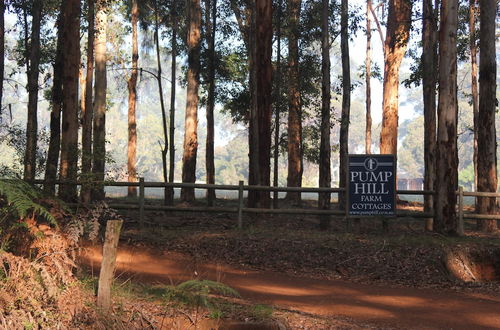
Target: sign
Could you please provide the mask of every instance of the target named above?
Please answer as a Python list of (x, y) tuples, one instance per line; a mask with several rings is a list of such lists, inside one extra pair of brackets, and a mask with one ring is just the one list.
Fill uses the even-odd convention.
[(394, 155), (349, 155), (348, 167), (348, 205), (349, 215), (358, 215), (362, 216), (377, 215), (395, 215), (395, 205), (396, 200), (395, 196), (396, 190), (395, 184), (396, 174), (396, 161)]

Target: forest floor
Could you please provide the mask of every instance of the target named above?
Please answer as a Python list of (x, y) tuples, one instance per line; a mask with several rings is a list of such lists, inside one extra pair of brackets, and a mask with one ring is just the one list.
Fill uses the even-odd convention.
[[(421, 329), (500, 329), (500, 266), (500, 235), (469, 234), (465, 237), (447, 237), (423, 232), (423, 220), (407, 219), (391, 219), (388, 228), (384, 230), (380, 220), (364, 219), (350, 232), (345, 231), (345, 222), (340, 218), (332, 218), (332, 228), (324, 233), (317, 229), (317, 217), (265, 215), (245, 218), (243, 231), (235, 228), (235, 215), (165, 214), (161, 212), (147, 213), (148, 227), (140, 231), (135, 224), (137, 214), (128, 211), (124, 216), (126, 223), (120, 243), (117, 270), (120, 283), (134, 283), (133, 296), (141, 301), (141, 294), (149, 290), (145, 287), (161, 284), (174, 285), (193, 279), (217, 280), (237, 290), (243, 298), (231, 300), (231, 310), (224, 310), (221, 321), (214, 321), (206, 313), (200, 328), (308, 329), (408, 328)], [(157, 328), (184, 328), (178, 317), (166, 316), (164, 308), (149, 304), (149, 309)], [(83, 263), (91, 269), (97, 268), (100, 258), (100, 247), (90, 246), (84, 255)], [(449, 261), (450, 256), (456, 257), (472, 278), (467, 281), (456, 279)]]

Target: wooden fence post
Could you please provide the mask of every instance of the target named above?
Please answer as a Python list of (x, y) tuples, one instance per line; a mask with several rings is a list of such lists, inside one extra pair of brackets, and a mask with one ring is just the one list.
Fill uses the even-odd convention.
[(105, 239), (103, 249), (103, 254), (98, 285), (98, 290), (97, 305), (101, 308), (103, 312), (108, 312), (112, 306), (111, 297), (111, 288), (113, 280), (115, 268), (118, 243), (123, 220), (108, 220), (106, 226)]
[(144, 212), (145, 198), (145, 194), (144, 179), (142, 176), (139, 180), (140, 185), (139, 188), (139, 225), (141, 229), (144, 227)]
[(243, 197), (244, 189), (243, 191), (244, 181), (239, 181), (238, 198), (238, 228), (241, 229), (242, 229), (243, 225), (242, 215), (243, 211), (242, 212), (243, 206)]
[(459, 214), (458, 221), (458, 226), (457, 231), (460, 236), (464, 236), (464, 212), (463, 208), (464, 204), (464, 200), (463, 187), (459, 185), (458, 196), (459, 200), (458, 201), (458, 216)]

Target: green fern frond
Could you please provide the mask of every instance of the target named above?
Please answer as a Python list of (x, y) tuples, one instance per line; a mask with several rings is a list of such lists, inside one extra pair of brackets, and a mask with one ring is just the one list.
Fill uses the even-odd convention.
[(33, 214), (44, 219), (52, 225), (57, 226), (57, 222), (53, 215), (42, 205), (37, 202), (38, 200), (42, 198), (42, 193), (38, 190), (27, 183), (19, 179), (0, 179), (0, 199), (3, 199), (7, 205), (8, 212), (14, 214), (20, 218), (24, 218)]

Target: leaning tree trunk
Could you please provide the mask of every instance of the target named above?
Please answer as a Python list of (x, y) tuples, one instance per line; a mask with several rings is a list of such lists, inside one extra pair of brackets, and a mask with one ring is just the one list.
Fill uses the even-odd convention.
[[(351, 90), (349, 46), (348, 19), (348, 0), (342, 0), (341, 5), (341, 39), (342, 73), (342, 88), (343, 88), (341, 121), (340, 132), (340, 143), (339, 186), (342, 188), (346, 188), (348, 154), (348, 143), (350, 119), (350, 96)], [(346, 194), (339, 194), (339, 203), (340, 209), (344, 209), (346, 206)]]
[[(167, 164), (168, 142), (166, 111), (164, 99), (163, 95), (162, 72), (161, 58), (159, 36), (159, 29), (160, 25), (159, 16), (159, 12), (157, 0), (155, 0), (154, 5), (155, 14), (154, 37), (155, 47), (156, 51), (157, 65), (157, 76), (156, 76), (158, 87), (162, 120), (163, 134), (164, 142), (161, 148), (162, 154), (162, 169), (164, 182), (168, 182)], [(164, 203), (167, 205), (170, 197), (170, 191), (167, 187), (164, 190)]]
[[(93, 178), (97, 181), (103, 181), (105, 174), (105, 159), (106, 155), (105, 140), (106, 131), (105, 126), (107, 81), (106, 66), (106, 51), (107, 29), (107, 6), (105, 0), (98, 0), (97, 5), (95, 32), (95, 64), (94, 107), (93, 130), (93, 164), (92, 168)], [(103, 185), (96, 185), (92, 191), (92, 199), (97, 200), (102, 200), (105, 196)]]
[[(255, 70), (256, 86), (255, 95), (257, 103), (256, 106), (258, 122), (259, 172), (259, 184), (263, 186), (270, 186), (270, 164), (271, 142), (272, 91), (272, 38), (273, 34), (272, 21), (272, 0), (256, 0), (256, 10), (255, 21), (256, 25), (255, 43), (256, 47), (255, 54)], [(259, 197), (260, 206), (264, 208), (270, 208), (270, 196), (269, 192), (260, 192)]]
[(385, 60), (384, 71), (383, 94), (383, 111), (382, 128), (380, 136), (380, 153), (397, 155), (398, 121), (398, 109), (399, 103), (398, 99), (399, 79), (399, 69), (407, 48), (410, 33), (411, 21), (411, 0), (389, 0), (386, 35), (384, 47), (384, 56)]
[(53, 183), (56, 179), (57, 175), (61, 138), (61, 125), (62, 91), (62, 78), (63, 72), (65, 43), (64, 42), (64, 18), (66, 2), (62, 2), (58, 16), (57, 23), (57, 30), (58, 28), (57, 39), (56, 54), (53, 69), (53, 84), (51, 94), (51, 100), (50, 131), (49, 146), (47, 154), (47, 158), (45, 174), (44, 192), (49, 195), (55, 195), (55, 184)]
[(366, 98), (365, 102), (366, 106), (366, 114), (365, 137), (365, 154), (371, 154), (371, 146), (372, 142), (371, 135), (372, 120), (371, 113), (371, 21), (370, 16), (371, 0), (367, 0), (366, 13), (366, 40), (367, 38), (366, 46), (365, 69)]
[[(214, 146), (214, 117), (215, 95), (215, 48), (216, 26), (216, 16), (217, 12), (216, 10), (217, 0), (213, 0), (213, 4), (209, 4), (212, 0), (206, 0), (207, 8), (207, 34), (209, 38), (209, 88), (208, 92), (207, 117), (206, 158), (206, 177), (207, 175), (206, 184), (215, 184)], [(216, 198), (215, 189), (207, 189), (207, 200), (208, 206), (213, 206)], [(212, 17), (212, 21), (210, 24), (210, 10)]]
[[(169, 136), (169, 172), (168, 183), (174, 183), (175, 166), (175, 146), (174, 142), (175, 134), (175, 111), (176, 89), (176, 68), (177, 46), (177, 23), (176, 4), (176, 0), (172, 1), (172, 11), (171, 16), (173, 17), (172, 28), (171, 51), (171, 88), (170, 103)], [(168, 189), (166, 189), (168, 196), (166, 196), (167, 205), (173, 205), (174, 193), (173, 187)]]
[(35, 178), (36, 170), (37, 135), (38, 124), (37, 123), (38, 96), (39, 87), (38, 86), (40, 55), (40, 33), (42, 10), (43, 5), (41, 0), (34, 0), (31, 8), (32, 16), (31, 41), (29, 51), (29, 70), (27, 74), (28, 76), (28, 110), (26, 134), (26, 146), (24, 162), (24, 180), (32, 180)]
[[(299, 49), (298, 45), (299, 37), (299, 24), (301, 4), (301, 0), (290, 0), (288, 5), (289, 9), (289, 28), (288, 45), (289, 61), (288, 65), (289, 69), (288, 92), (289, 101), (288, 124), (288, 168), (287, 187), (300, 187), (302, 183), (302, 128), (299, 74)], [(301, 196), (300, 192), (288, 192), (287, 199), (297, 204), (300, 204)]]
[[(77, 177), (78, 153), (78, 92), (80, 57), (80, 0), (69, 0), (66, 1), (64, 17), (64, 33), (63, 37), (65, 54), (63, 64), (63, 77), (62, 82), (64, 92), (62, 96), (62, 127), (61, 144), (60, 177), (61, 181), (75, 181)], [(66, 201), (77, 201), (77, 196), (76, 184), (66, 184), (60, 186), (59, 196)]]
[[(198, 143), (197, 135), (198, 113), (198, 106), (199, 98), (198, 94), (200, 69), (200, 52), (201, 40), (200, 36), (201, 28), (201, 15), (200, 0), (189, 0), (189, 24), (187, 40), (188, 50), (187, 96), (185, 120), (185, 130), (183, 159), (182, 178), (182, 182), (187, 183), (194, 183), (196, 180), (196, 162)], [(195, 200), (194, 188), (182, 188), (181, 193), (181, 199), (186, 202), (191, 202)]]
[[(469, 44), (470, 48), (471, 70), (471, 90), (472, 96), (473, 118), (473, 131), (474, 135), (473, 144), (474, 152), (473, 156), (474, 176), (474, 190), (477, 191), (477, 181), (478, 175), (477, 168), (478, 146), (477, 142), (478, 134), (478, 119), (479, 103), (478, 80), (477, 48), (476, 33), (476, 12), (477, 0), (470, 0), (469, 13)], [(482, 220), (478, 220), (477, 224), (479, 228)], [(476, 202), (476, 211), (478, 206)]]
[(93, 108), (93, 93), (92, 89), (93, 85), (94, 65), (94, 40), (95, 28), (94, 24), (95, 18), (94, 16), (95, 0), (88, 0), (88, 14), (87, 69), (85, 83), (85, 105), (82, 109), (83, 114), (82, 137), (82, 177), (86, 183), (82, 187), (80, 196), (83, 203), (89, 203), (91, 199), (91, 187), (90, 183), (92, 166), (92, 130)]
[[(432, 0), (424, 0), (423, 5), (423, 25), (422, 42), (423, 46), (422, 59), (422, 79), (423, 89), (424, 119), (424, 161), (425, 165), (424, 184), (424, 190), (433, 190), (434, 186), (436, 171), (436, 89), (437, 67), (437, 19)], [(425, 212), (433, 212), (433, 195), (424, 195), (424, 208)], [(425, 227), (427, 231), (432, 231), (433, 227), (432, 217), (426, 220)]]
[[(132, 0), (131, 16), (132, 30), (132, 71), (127, 84), (129, 93), (128, 100), (128, 137), (127, 158), (128, 180), (130, 182), (137, 182), (137, 172), (136, 165), (137, 161), (136, 157), (137, 149), (137, 136), (136, 113), (137, 91), (138, 67), (139, 52), (138, 49), (138, 23), (139, 9), (137, 0)], [(128, 197), (137, 197), (137, 188), (130, 186), (128, 189)]]
[[(495, 20), (497, 9), (496, 1), (486, 0), (480, 0), (480, 57), (479, 80), (480, 91), (478, 121), (478, 190), (482, 192), (497, 192), (497, 173), (496, 142), (495, 116), (496, 112), (496, 75), (497, 71), (496, 58), (495, 35)], [(478, 205), (479, 213), (484, 214), (496, 214), (496, 198), (483, 198), (478, 198)], [(497, 230), (497, 220), (482, 220), (480, 227), (482, 231), (493, 232)]]
[(456, 191), (458, 184), (457, 117), (457, 33), (458, 11), (458, 0), (442, 0), (440, 12), (441, 14), (439, 38), (439, 88), (437, 144), (435, 196), (434, 205), (435, 214), (434, 225), (434, 231), (446, 234), (457, 234), (456, 201)]
[[(321, 120), (320, 160), (319, 163), (319, 186), (331, 188), (331, 165), (330, 126), (330, 100), (331, 96), (330, 85), (330, 48), (329, 25), (329, 0), (322, 0), (322, 35), (321, 39), (322, 53), (322, 97)], [(321, 193), (319, 196), (318, 208), (325, 210), (330, 209), (331, 196), (330, 193)], [(330, 217), (326, 215), (320, 216), (320, 228), (324, 230), (330, 226)]]
[(3, 88), (4, 77), (5, 67), (5, 10), (6, 8), (4, 0), (0, 0), (0, 115), (2, 111)]

